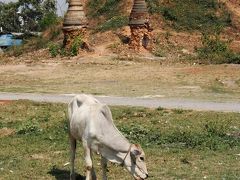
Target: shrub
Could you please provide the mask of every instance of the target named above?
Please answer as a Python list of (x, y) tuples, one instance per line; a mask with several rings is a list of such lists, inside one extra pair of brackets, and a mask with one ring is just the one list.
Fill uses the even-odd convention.
[(57, 15), (55, 13), (51, 12), (46, 14), (45, 15), (41, 20), (39, 23), (41, 30), (45, 30), (51, 26), (52, 26), (56, 25), (59, 21)]
[(229, 41), (224, 41), (220, 39), (220, 33), (211, 34), (203, 33), (202, 38), (202, 47), (196, 49), (198, 56), (201, 60), (207, 61), (211, 63), (221, 64), (222, 63), (231, 63), (240, 64), (240, 54), (234, 53), (229, 47)]
[(60, 44), (57, 44), (50, 42), (48, 46), (50, 54), (51, 54), (51, 57), (56, 57), (59, 53), (60, 55), (60, 51), (61, 49), (59, 45)]
[(80, 35), (76, 37), (73, 42), (71, 46), (70, 53), (71, 56), (75, 56), (78, 55), (79, 48), (81, 48), (83, 44), (82, 35), (81, 37)]

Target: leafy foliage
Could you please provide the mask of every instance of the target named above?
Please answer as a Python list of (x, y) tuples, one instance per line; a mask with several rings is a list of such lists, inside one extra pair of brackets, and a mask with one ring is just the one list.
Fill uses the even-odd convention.
[(54, 0), (20, 0), (18, 1), (19, 2), (6, 4), (2, 3), (0, 5), (0, 26), (4, 28), (2, 29), (5, 31), (23, 32), (36, 31), (40, 31), (46, 29), (47, 26), (52, 24), (56, 22), (57, 18), (56, 11), (56, 1)]
[(49, 50), (50, 53), (52, 57), (56, 57), (59, 53), (61, 48), (60, 45), (52, 42), (50, 42), (48, 46)]
[(74, 56), (78, 55), (79, 49), (82, 48), (82, 47), (84, 43), (82, 39), (82, 36), (80, 35), (76, 37), (73, 41), (70, 47), (70, 50), (69, 48), (67, 52), (60, 44), (52, 42), (49, 42), (48, 45), (49, 53), (50, 53), (52, 57), (56, 57), (57, 55), (66, 56)]
[(79, 50), (82, 46), (83, 45), (83, 41), (81, 36), (77, 36), (74, 40), (71, 46), (70, 51), (70, 55), (72, 56), (76, 56), (77, 55)]
[(0, 27), (4, 28), (3, 29), (3, 30), (12, 32), (13, 31), (19, 30), (20, 32), (21, 27), (21, 23), (19, 18), (18, 9), (18, 5), (19, 4), (10, 2), (12, 3), (5, 4), (0, 2)]

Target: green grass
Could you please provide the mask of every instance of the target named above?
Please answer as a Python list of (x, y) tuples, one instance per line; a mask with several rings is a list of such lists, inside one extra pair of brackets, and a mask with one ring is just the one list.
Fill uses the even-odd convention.
[(207, 30), (209, 31), (219, 26), (229, 26), (231, 22), (230, 16), (223, 4), (219, 4), (216, 0), (182, 0), (180, 1), (176, 0), (172, 0), (164, 2), (157, 0), (147, 0), (148, 6), (149, 8), (149, 12), (153, 14), (158, 13), (156, 14), (161, 14), (169, 25), (177, 30), (190, 30), (188, 31), (197, 30), (203, 31)]
[[(114, 119), (117, 126), (126, 136), (132, 143), (141, 143), (145, 151), (147, 158), (149, 172), (153, 179), (201, 179), (205, 178), (212, 179), (238, 179), (240, 175), (239, 169), (240, 165), (239, 159), (240, 141), (239, 135), (240, 131), (240, 113), (234, 113), (200, 112), (180, 110), (182, 109), (168, 110), (162, 108), (152, 109), (129, 107), (111, 107)], [(0, 163), (1, 179), (69, 179), (69, 165), (63, 166), (69, 161), (66, 112), (67, 106), (62, 104), (37, 103), (29, 101), (17, 101), (4, 105), (0, 105), (0, 128), (4, 128), (15, 129), (15, 134), (8, 136), (0, 137), (1, 150), (0, 153)], [(109, 179), (131, 179), (128, 173), (118, 166), (110, 164)], [(77, 171), (79, 176), (84, 174), (83, 154), (81, 145), (78, 145), (77, 161)], [(98, 176), (100, 173), (99, 156), (95, 155), (94, 160)]]
[(105, 0), (107, 1), (99, 0), (89, 0), (87, 4), (87, 16), (88, 16), (95, 19), (99, 17), (97, 26), (95, 27), (95, 31), (97, 32), (101, 31), (102, 32), (110, 30), (115, 30), (122, 27), (127, 25), (128, 23), (128, 16), (124, 15), (123, 16), (123, 11), (121, 6), (122, 2), (117, 0)]
[(102, 32), (110, 30), (116, 30), (122, 27), (127, 25), (128, 23), (128, 17), (126, 16), (115, 16), (113, 17), (97, 27), (96, 30), (96, 31), (100, 31)]
[(88, 10), (88, 14), (87, 15), (91, 17), (95, 17), (95, 18), (99, 16), (106, 16), (108, 18), (112, 18), (114, 16), (120, 15), (121, 10), (119, 9), (120, 1), (116, 0), (105, 0), (107, 1), (101, 0), (90, 0), (89, 2), (88, 0), (87, 6)]

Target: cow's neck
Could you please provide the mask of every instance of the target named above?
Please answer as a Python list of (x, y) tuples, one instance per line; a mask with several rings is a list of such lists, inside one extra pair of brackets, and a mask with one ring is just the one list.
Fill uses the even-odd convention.
[(112, 162), (118, 163), (121, 164), (124, 158), (128, 152), (131, 145), (131, 144), (120, 132), (115, 126), (113, 123), (112, 126), (108, 127), (107, 129), (102, 137), (101, 145), (102, 147), (100, 151), (101, 151), (100, 153), (107, 159)]
[(114, 124), (112, 127), (108, 127), (104, 133), (104, 135), (102, 137), (102, 141), (101, 143), (106, 146), (116, 151), (123, 152), (127, 152), (129, 148), (130, 144), (130, 143), (120, 132), (115, 126)]
[(107, 146), (103, 146), (100, 151), (100, 154), (109, 161), (113, 163), (123, 164), (128, 154), (129, 154), (131, 144), (128, 148), (129, 149), (125, 152), (122, 152), (114, 150), (115, 149), (110, 148)]

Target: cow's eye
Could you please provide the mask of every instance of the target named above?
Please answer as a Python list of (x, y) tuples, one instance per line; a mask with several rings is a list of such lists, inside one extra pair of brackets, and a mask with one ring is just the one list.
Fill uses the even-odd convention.
[(144, 157), (140, 157), (140, 160), (143, 161), (144, 161)]

